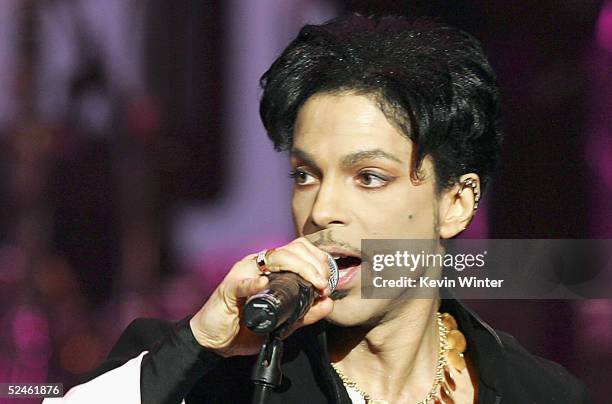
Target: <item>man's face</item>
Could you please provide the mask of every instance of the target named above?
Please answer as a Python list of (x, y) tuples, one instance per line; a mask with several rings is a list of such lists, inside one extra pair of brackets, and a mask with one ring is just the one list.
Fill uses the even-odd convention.
[[(433, 166), (427, 157), (422, 166), (423, 182), (411, 182), (410, 160), (412, 153), (412, 142), (390, 123), (374, 101), (367, 96), (343, 93), (339, 94), (319, 94), (310, 98), (299, 111), (295, 126), (291, 161), (295, 182), (292, 200), (292, 210), (297, 233), (308, 238), (321, 248), (337, 256), (359, 256), (361, 238), (429, 239), (438, 237), (437, 230), (438, 211)], [(398, 301), (384, 300), (360, 300), (360, 268), (358, 260), (341, 260), (340, 282), (337, 289), (344, 297), (336, 301), (334, 310), (327, 320), (346, 326), (372, 323), (383, 317)]]

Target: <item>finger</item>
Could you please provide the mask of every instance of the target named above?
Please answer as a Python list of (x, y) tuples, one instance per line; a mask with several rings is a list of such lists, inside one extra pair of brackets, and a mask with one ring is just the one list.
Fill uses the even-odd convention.
[[(299, 241), (299, 239), (287, 246), (288, 249), (293, 252), (301, 258), (307, 261), (317, 269), (320, 275), (324, 277), (325, 279), (329, 279), (330, 274), (329, 272), (329, 268), (327, 264), (327, 259), (326, 254), (319, 250), (318, 253), (316, 253), (304, 243)], [(324, 259), (321, 259), (321, 254), (323, 255)], [(317, 249), (313, 245), (312, 248)]]
[(267, 286), (268, 282), (268, 278), (264, 276), (258, 276), (260, 277), (240, 279), (233, 283), (233, 285), (229, 289), (229, 295), (237, 299), (249, 297), (261, 291)]
[(323, 277), (315, 266), (297, 254), (284, 248), (282, 249), (278, 249), (270, 253), (267, 259), (269, 271), (276, 272), (283, 270), (296, 273), (305, 280), (313, 284), (317, 289), (324, 290), (327, 286), (328, 280)]
[(228, 273), (224, 279), (235, 279), (250, 278), (254, 278), (262, 274), (258, 267), (255, 259), (258, 254), (249, 254), (235, 264)]
[(328, 257), (329, 257), (328, 253), (315, 246), (311, 241), (304, 237), (297, 238), (295, 241), (303, 244), (311, 253), (315, 255), (316, 258), (324, 264), (328, 270)]

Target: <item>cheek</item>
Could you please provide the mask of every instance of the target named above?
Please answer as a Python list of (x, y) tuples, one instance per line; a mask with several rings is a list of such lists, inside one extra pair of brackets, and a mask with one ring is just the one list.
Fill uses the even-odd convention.
[(291, 203), (293, 219), (296, 230), (298, 234), (302, 235), (303, 230), (310, 213), (312, 206), (312, 204), (309, 197), (303, 193), (296, 193), (294, 192), (292, 196)]
[(363, 227), (367, 234), (375, 235), (379, 238), (422, 238), (427, 239), (432, 238), (435, 234), (434, 230), (433, 201), (428, 197), (426, 192), (415, 192), (408, 194), (396, 195), (376, 201), (371, 200), (360, 207)]

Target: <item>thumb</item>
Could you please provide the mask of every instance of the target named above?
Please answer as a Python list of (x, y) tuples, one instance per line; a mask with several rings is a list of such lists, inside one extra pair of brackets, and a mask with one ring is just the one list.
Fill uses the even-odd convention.
[(313, 324), (326, 317), (333, 311), (334, 303), (333, 299), (329, 297), (324, 297), (317, 300), (306, 314), (306, 315), (297, 321), (293, 324), (283, 333), (282, 337), (285, 338), (289, 336), (294, 332), (300, 328), (308, 325)]
[(302, 321), (303, 325), (309, 325), (314, 323), (328, 316), (333, 311), (334, 305), (334, 301), (329, 296), (325, 296), (315, 301), (313, 305), (303, 318)]

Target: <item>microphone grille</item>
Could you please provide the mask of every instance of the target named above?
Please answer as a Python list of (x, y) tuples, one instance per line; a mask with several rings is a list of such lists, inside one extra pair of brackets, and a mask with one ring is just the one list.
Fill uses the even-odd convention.
[(334, 291), (338, 283), (339, 277), (339, 272), (337, 264), (333, 257), (328, 253), (326, 253), (328, 257), (327, 261), (330, 274), (329, 283), (330, 292)]

